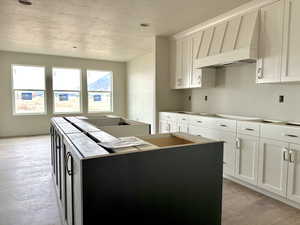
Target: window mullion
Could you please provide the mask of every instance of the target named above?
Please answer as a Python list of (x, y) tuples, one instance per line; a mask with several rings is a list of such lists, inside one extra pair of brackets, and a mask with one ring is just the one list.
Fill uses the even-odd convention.
[(112, 91), (89, 91), (87, 92), (96, 93), (112, 93)]
[(43, 89), (12, 89), (15, 91), (26, 91), (30, 92), (39, 91), (44, 91), (44, 92), (47, 90)]
[(53, 90), (53, 92), (81, 92), (81, 90)]

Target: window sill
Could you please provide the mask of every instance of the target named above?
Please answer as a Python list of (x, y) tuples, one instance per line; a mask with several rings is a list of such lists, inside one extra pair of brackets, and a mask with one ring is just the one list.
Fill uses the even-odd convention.
[(45, 116), (49, 115), (45, 112), (46, 113), (13, 113), (13, 116)]
[(81, 114), (84, 112), (79, 111), (81, 112), (53, 112), (53, 115), (68, 115), (77, 114)]
[(111, 113), (115, 113), (112, 111), (98, 111), (96, 112), (88, 112), (88, 114), (100, 114)]

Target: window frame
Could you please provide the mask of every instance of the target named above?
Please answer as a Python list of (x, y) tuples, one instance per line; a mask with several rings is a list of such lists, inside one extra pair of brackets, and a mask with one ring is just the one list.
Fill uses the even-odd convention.
[[(47, 96), (46, 77), (46, 66), (42, 65), (21, 64), (11, 64), (11, 91), (13, 116), (41, 116), (46, 115), (48, 114), (47, 101)], [(44, 69), (44, 89), (15, 89), (14, 86), (14, 66), (34, 67), (39, 67)], [(30, 113), (20, 113), (16, 112), (16, 108), (15, 93), (17, 91), (27, 91), (31, 92), (36, 91), (40, 91), (44, 92), (44, 112)]]
[[(82, 114), (83, 112), (82, 92), (82, 69), (80, 68), (62, 67), (52, 67), (51, 71), (52, 71), (51, 79), (52, 81), (52, 100), (53, 98), (52, 104), (53, 102), (52, 106), (53, 114), (56, 115), (61, 115), (78, 114)], [(54, 69), (68, 69), (79, 70), (80, 78), (80, 89), (79, 91), (69, 90), (54, 90), (53, 83)], [(55, 92), (64, 92), (79, 93), (79, 105), (80, 103), (79, 111), (77, 112), (56, 112), (55, 109)]]
[[(86, 70), (86, 82), (87, 88), (87, 112), (90, 114), (108, 113), (113, 113), (114, 111), (113, 101), (114, 85), (114, 75), (113, 71), (107, 70), (88, 69), (86, 69)], [(88, 71), (105, 72), (110, 72), (111, 74), (111, 90), (109, 91), (89, 91), (88, 88)], [(110, 110), (108, 111), (90, 111), (89, 108), (89, 93), (110, 93)]]

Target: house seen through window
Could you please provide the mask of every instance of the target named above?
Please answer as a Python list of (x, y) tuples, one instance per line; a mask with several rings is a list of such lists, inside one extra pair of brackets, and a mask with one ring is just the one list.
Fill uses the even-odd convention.
[(53, 80), (52, 78), (53, 84), (54, 106), (54, 113), (77, 113), (81, 112), (81, 69), (53, 68)]
[(15, 115), (22, 114), (46, 114), (45, 97), (45, 67), (34, 66), (12, 65), (12, 77), (13, 99), (13, 110)]
[(111, 112), (112, 110), (112, 85), (113, 75), (111, 71), (88, 70), (87, 70), (88, 100), (88, 111), (91, 112)]

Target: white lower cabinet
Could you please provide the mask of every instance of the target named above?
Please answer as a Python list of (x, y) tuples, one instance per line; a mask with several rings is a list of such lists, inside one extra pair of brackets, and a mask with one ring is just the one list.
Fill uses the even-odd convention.
[(236, 137), (235, 133), (229, 132), (218, 132), (218, 140), (223, 141), (224, 141), (224, 145), (223, 162), (223, 173), (227, 175), (233, 176), (235, 175), (235, 171), (236, 153)]
[(255, 185), (257, 184), (258, 172), (258, 165), (259, 143), (259, 137), (252, 136), (248, 135), (239, 134), (237, 140), (236, 161), (236, 170), (235, 176), (241, 180)]
[(179, 132), (179, 126), (177, 122), (173, 121), (171, 121), (170, 124), (170, 132)]
[(286, 197), (287, 189), (288, 162), (288, 147), (289, 147), (288, 143), (287, 143), (264, 138), (260, 140), (259, 163), (258, 183), (259, 187), (260, 187), (269, 191), (277, 194), (281, 196)]
[(193, 135), (199, 135), (203, 137), (211, 139), (220, 141), (224, 141), (224, 147), (223, 166), (223, 170), (224, 174), (232, 176), (234, 176), (235, 172), (235, 141), (236, 137), (235, 133), (231, 132), (224, 132), (213, 129), (212, 129), (196, 126), (189, 125), (189, 133)]
[(185, 133), (189, 133), (189, 127), (188, 123), (186, 123), (182, 122), (178, 124), (178, 131), (181, 132)]
[(288, 177), (288, 183), (287, 198), (296, 202), (300, 203), (300, 145), (290, 144), (289, 149), (289, 158)]
[(192, 115), (193, 116), (183, 116), (180, 114), (171, 115), (167, 114), (161, 114), (160, 127), (160, 133), (183, 132), (214, 140), (224, 141), (223, 173), (233, 180), (242, 181), (265, 190), (271, 193), (276, 194), (289, 201), (300, 204), (300, 128), (296, 127), (248, 122), (229, 120), (221, 120), (218, 118), (204, 117)]
[(189, 133), (192, 135), (201, 136), (205, 138), (216, 140), (218, 137), (215, 130), (214, 129), (206, 128), (198, 126), (189, 125)]
[(159, 125), (159, 133), (169, 133), (170, 131), (170, 123), (168, 121), (160, 120)]
[[(179, 132), (179, 128), (178, 124), (174, 121), (162, 120), (160, 120), (159, 125), (159, 133), (166, 133), (175, 132)], [(183, 130), (182, 132), (184, 132)]]

